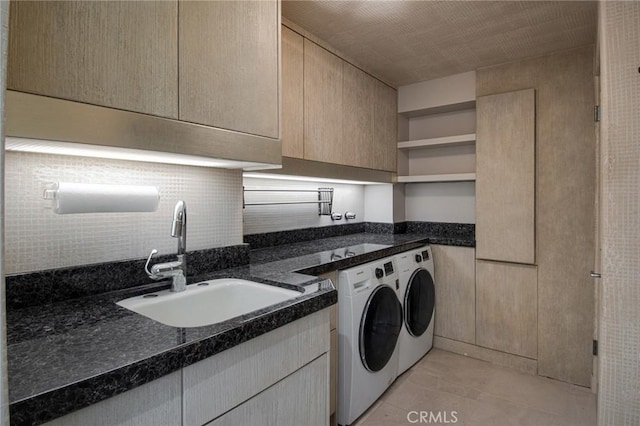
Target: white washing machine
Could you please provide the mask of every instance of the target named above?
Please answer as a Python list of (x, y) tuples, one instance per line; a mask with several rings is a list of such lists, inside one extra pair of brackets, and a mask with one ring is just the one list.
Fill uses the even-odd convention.
[(397, 342), (402, 326), (402, 308), (397, 297), (398, 273), (395, 257), (390, 257), (339, 272), (338, 281), (338, 395), (337, 422), (341, 425), (350, 425), (372, 405), (397, 377), (398, 355)]
[(399, 272), (399, 280), (398, 297), (403, 307), (403, 324), (398, 343), (399, 348), (398, 363), (398, 375), (402, 374), (419, 360), (432, 348), (434, 328), (435, 304), (434, 265), (430, 246), (425, 246), (397, 255), (397, 260)]

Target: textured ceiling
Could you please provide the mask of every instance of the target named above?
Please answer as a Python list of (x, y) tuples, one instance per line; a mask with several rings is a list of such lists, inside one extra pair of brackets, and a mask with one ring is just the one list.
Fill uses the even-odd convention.
[(405, 0), (387, 1), (365, 0), (337, 1), (295, 1), (283, 0), (282, 5), (283, 16), (321, 39), (366, 69), (393, 84), (404, 85), (476, 69), (481, 67), (544, 54), (595, 43), (596, 35), (597, 1), (415, 1)]

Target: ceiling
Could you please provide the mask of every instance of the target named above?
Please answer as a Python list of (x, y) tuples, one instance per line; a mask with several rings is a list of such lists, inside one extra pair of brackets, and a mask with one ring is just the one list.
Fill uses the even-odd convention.
[(341, 1), (311, 0), (295, 1), (283, 0), (282, 5), (283, 16), (318, 37), (362, 67), (390, 83), (399, 86), (473, 70), (482, 67), (596, 43), (597, 1), (465, 1), (355, 0)]

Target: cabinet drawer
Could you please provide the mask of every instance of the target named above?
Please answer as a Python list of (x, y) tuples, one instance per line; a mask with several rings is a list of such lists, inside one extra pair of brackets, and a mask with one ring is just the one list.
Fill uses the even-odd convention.
[(326, 425), (329, 419), (327, 409), (327, 385), (328, 355), (325, 354), (243, 404), (211, 422), (207, 425), (217, 426), (264, 425), (294, 426), (303, 425)]
[(183, 369), (184, 403), (184, 425), (202, 425), (252, 397), (321, 355), (329, 351), (329, 310), (325, 309), (291, 323)]

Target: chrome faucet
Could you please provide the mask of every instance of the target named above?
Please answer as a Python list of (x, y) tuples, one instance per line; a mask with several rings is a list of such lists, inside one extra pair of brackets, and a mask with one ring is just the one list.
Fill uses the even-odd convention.
[(178, 201), (174, 209), (173, 221), (171, 231), (171, 236), (178, 239), (177, 256), (177, 260), (169, 262), (153, 265), (149, 271), (149, 264), (153, 255), (157, 253), (157, 249), (153, 249), (148, 258), (144, 269), (150, 278), (157, 280), (172, 277), (172, 282), (171, 291), (178, 292), (186, 290), (186, 273), (187, 269), (186, 254), (187, 215), (185, 201)]

